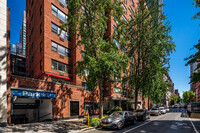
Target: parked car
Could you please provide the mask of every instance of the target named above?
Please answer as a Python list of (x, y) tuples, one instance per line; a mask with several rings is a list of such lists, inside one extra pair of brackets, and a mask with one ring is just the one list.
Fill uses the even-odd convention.
[(163, 108), (167, 111), (165, 112), (169, 112), (170, 111), (169, 107), (167, 107)]
[(129, 124), (135, 124), (136, 120), (136, 114), (130, 111), (118, 111), (114, 112), (109, 116), (101, 120), (101, 127), (104, 128), (108, 128), (121, 129), (124, 125)]
[(161, 114), (166, 114), (166, 109), (165, 111), (164, 107), (159, 107)]
[(137, 120), (141, 120), (145, 121), (146, 119), (150, 119), (150, 112), (146, 109), (138, 109), (137, 111), (136, 109), (136, 113), (135, 111), (137, 118)]
[(152, 108), (150, 111), (150, 115), (158, 115), (156, 116), (161, 115), (161, 112), (159, 108)]

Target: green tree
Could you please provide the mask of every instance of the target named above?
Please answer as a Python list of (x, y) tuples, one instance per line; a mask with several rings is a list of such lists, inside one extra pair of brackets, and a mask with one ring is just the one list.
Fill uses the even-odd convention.
[[(71, 32), (77, 36), (77, 38), (81, 38), (77, 45), (81, 50), (81, 51), (84, 56), (84, 60), (76, 62), (76, 72), (82, 79), (86, 81), (86, 86), (92, 90), (98, 87), (100, 99), (99, 106), (99, 118), (103, 118), (103, 97), (104, 83), (107, 82), (113, 81), (115, 77), (121, 78), (121, 74), (123, 69), (127, 67), (128, 59), (126, 55), (120, 54), (120, 49), (115, 44), (112, 37), (108, 38), (104, 38), (108, 28), (107, 25), (107, 21), (115, 15), (118, 19), (123, 15), (123, 10), (120, 3), (116, 0), (71, 0), (67, 2), (67, 7), (69, 11), (68, 16), (68, 20), (66, 24), (63, 24), (63, 28), (69, 29), (70, 27)], [(123, 32), (123, 23), (119, 23), (121, 24), (117, 26), (118, 36), (120, 37)], [(118, 38), (118, 42), (123, 45), (123, 38)], [(87, 74), (84, 73), (87, 71)]]
[(189, 103), (193, 101), (194, 101), (195, 95), (193, 91), (187, 91), (183, 93), (183, 102), (185, 103)]
[[(198, 8), (200, 7), (200, 0), (194, 0), (194, 3), (197, 9)], [(199, 19), (200, 17), (200, 12), (198, 12), (194, 17), (193, 15), (193, 19)]]
[[(135, 103), (137, 103), (138, 96), (138, 92), (142, 92), (143, 96), (147, 96), (153, 100), (157, 102), (161, 99), (167, 88), (167, 82), (163, 80), (163, 74), (166, 74), (167, 70), (168, 70), (169, 58), (170, 53), (174, 50), (175, 46), (172, 40), (172, 38), (169, 34), (171, 30), (171, 28), (168, 21), (166, 21), (166, 18), (161, 9), (163, 5), (154, 4), (148, 8), (146, 8), (146, 4), (145, 0), (140, 0), (138, 4), (138, 8), (136, 10), (134, 14), (134, 20), (129, 21), (128, 25), (127, 34), (127, 40), (130, 40), (125, 47), (130, 60), (130, 65), (129, 74), (127, 78), (129, 86), (129, 88), (135, 91)], [(135, 104), (135, 109), (137, 108), (137, 104)], [(156, 0), (153, 2), (158, 3), (158, 1)]]
[[(200, 58), (200, 42), (199, 40), (198, 44), (194, 45), (194, 48), (198, 51), (194, 54), (193, 54), (190, 56), (184, 59), (187, 60), (186, 66), (196, 63), (197, 63)], [(194, 84), (195, 83), (200, 82), (200, 75), (199, 77), (200, 73), (200, 69), (198, 68), (200, 68), (200, 64), (198, 64), (196, 69), (194, 73), (191, 75), (190, 79), (190, 83)]]
[(178, 100), (178, 96), (174, 94), (170, 96), (170, 105), (172, 105), (176, 104)]

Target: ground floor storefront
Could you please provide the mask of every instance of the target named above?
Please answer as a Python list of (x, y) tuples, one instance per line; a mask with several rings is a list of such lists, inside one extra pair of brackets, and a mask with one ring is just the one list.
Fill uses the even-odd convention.
[(88, 113), (87, 106), (89, 105), (94, 114), (98, 112), (98, 93), (94, 91), (91, 95), (86, 93), (81, 86), (70, 85), (66, 84), (54, 83), (49, 82), (40, 80), (26, 78), (22, 77), (12, 76), (8, 87), (7, 94), (7, 114), (8, 114), (7, 118), (8, 124), (20, 124), (55, 120), (74, 118), (83, 117)]

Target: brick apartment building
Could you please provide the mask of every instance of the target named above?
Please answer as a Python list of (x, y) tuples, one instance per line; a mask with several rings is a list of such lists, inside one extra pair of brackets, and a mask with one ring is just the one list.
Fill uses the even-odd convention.
[[(26, 43), (26, 67), (29, 78), (11, 75), (8, 71), (9, 82), (7, 91), (8, 101), (7, 100), (8, 108), (8, 123), (18, 123), (35, 122), (50, 119), (61, 119), (87, 115), (87, 109), (90, 105), (93, 113), (98, 113), (99, 92), (97, 88), (93, 93), (89, 91), (85, 84), (75, 73), (75, 62), (82, 60), (81, 50), (76, 46), (78, 41), (75, 36), (70, 36), (68, 31), (62, 31), (60, 35), (59, 34), (60, 29), (59, 26), (67, 20), (67, 11), (65, 0), (42, 0), (38, 1), (32, 0), (27, 0), (26, 3)], [(104, 110), (111, 109), (116, 106), (120, 106), (125, 110), (134, 106), (134, 100), (129, 97), (129, 89), (126, 87), (122, 89), (121, 87), (110, 83), (105, 83), (106, 89), (104, 95), (105, 99), (104, 106)], [(137, 0), (124, 0), (123, 2), (124, 15), (121, 17), (126, 21), (129, 19), (133, 19), (132, 14), (137, 6)], [(117, 23), (112, 16), (108, 22), (108, 31), (105, 35), (105, 37), (111, 36)], [(138, 101), (138, 108), (148, 108), (148, 98), (143, 99), (141, 94), (139, 94)], [(115, 40), (116, 45), (120, 44)]]

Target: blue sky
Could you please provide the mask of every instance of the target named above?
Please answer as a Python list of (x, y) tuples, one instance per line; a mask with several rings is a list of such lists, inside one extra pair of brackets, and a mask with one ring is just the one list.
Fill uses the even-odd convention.
[[(192, 20), (192, 16), (198, 11), (193, 4), (193, 0), (164, 0), (164, 4), (166, 4), (165, 8), (164, 6), (164, 11), (168, 16), (169, 21), (170, 21), (172, 26), (172, 30), (171, 34), (176, 45), (176, 50), (171, 56), (170, 64), (171, 68), (169, 73), (175, 85), (175, 89), (179, 89), (180, 94), (182, 95), (182, 91), (186, 91), (190, 89), (189, 80), (189, 75), (190, 73), (189, 66), (185, 66), (186, 61), (184, 61), (184, 58), (189, 56), (190, 55), (195, 52), (194, 50), (190, 50), (198, 41), (199, 38), (200, 40), (200, 28), (199, 23), (200, 25), (200, 20)], [(11, 10), (11, 44), (16, 44), (14, 43), (19, 42), (20, 30), (22, 23), (23, 10), (25, 10), (26, 3), (26, 0), (8, 0), (8, 6)]]
[(191, 50), (189, 49), (193, 47), (193, 45), (197, 44), (197, 43), (200, 38), (200, 25), (199, 27), (200, 21), (198, 20), (192, 20), (192, 16), (194, 16), (196, 12), (200, 11), (199, 9), (195, 8), (194, 4), (192, 6), (193, 0), (164, 0), (164, 4), (166, 4), (164, 8), (164, 12), (168, 15), (169, 22), (170, 21), (172, 26), (172, 30), (171, 34), (175, 43), (176, 47), (176, 51), (171, 55), (170, 67), (170, 71), (169, 73), (175, 85), (175, 89), (179, 89), (179, 93), (182, 94), (182, 91), (187, 91), (190, 89), (189, 80), (190, 70), (189, 66), (185, 66), (186, 61), (183, 59), (188, 56), (195, 52), (195, 50)]

